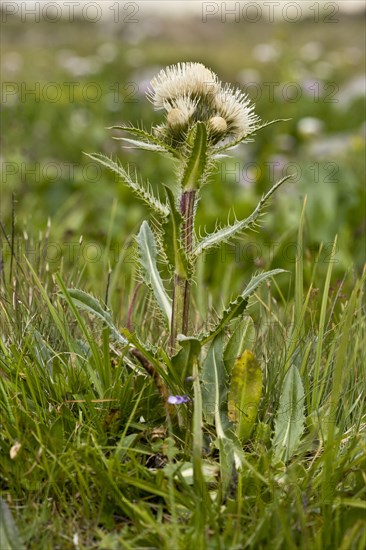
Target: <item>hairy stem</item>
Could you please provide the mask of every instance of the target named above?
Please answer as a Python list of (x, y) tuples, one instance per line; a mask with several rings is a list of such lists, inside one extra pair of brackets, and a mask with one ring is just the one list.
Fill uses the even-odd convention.
[(183, 309), (185, 289), (185, 279), (183, 279), (179, 276), (175, 274), (174, 281), (173, 301), (172, 308), (171, 331), (171, 338), (170, 343), (172, 351), (174, 351), (176, 342), (177, 336), (180, 331), (181, 324), (181, 320), (183, 316)]
[[(196, 191), (194, 190), (183, 192), (181, 199), (181, 203), (180, 207), (183, 218), (182, 239), (185, 249), (188, 254), (192, 253), (193, 237), (193, 231), (194, 211)], [(189, 319), (190, 295), (191, 284), (188, 278), (185, 282), (183, 304), (182, 327), (182, 333), (187, 335)]]
[[(187, 334), (189, 321), (190, 293), (190, 280), (175, 274), (174, 285), (173, 306), (171, 328), (171, 348), (174, 350), (178, 333)], [(187, 253), (190, 254), (192, 250), (193, 240), (193, 225), (196, 190), (189, 190), (182, 193), (180, 204), (180, 209), (183, 219), (181, 238), (182, 243)]]

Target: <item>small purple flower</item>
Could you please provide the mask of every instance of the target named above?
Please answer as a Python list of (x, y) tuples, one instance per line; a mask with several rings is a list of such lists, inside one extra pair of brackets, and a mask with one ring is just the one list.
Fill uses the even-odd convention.
[(168, 397), (168, 403), (174, 405), (179, 405), (185, 403), (186, 403), (189, 401), (189, 397), (186, 395), (181, 396), (179, 395), (173, 396), (175, 395), (172, 395)]

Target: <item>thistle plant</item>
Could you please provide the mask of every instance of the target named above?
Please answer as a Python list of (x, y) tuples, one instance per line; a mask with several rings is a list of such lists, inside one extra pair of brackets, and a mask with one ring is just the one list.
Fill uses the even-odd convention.
[[(188, 422), (191, 401), (195, 407), (193, 417), (194, 447), (199, 455), (200, 430), (202, 414), (209, 425), (215, 426), (216, 442), (226, 459), (226, 464), (240, 464), (240, 449), (245, 437), (249, 437), (255, 422), (255, 404), (249, 417), (241, 421), (242, 415), (235, 414), (235, 407), (248, 401), (248, 391), (253, 393), (252, 398), (258, 403), (261, 392), (261, 373), (255, 357), (245, 350), (245, 336), (250, 318), (243, 317), (250, 297), (262, 282), (283, 271), (279, 269), (255, 275), (235, 300), (229, 303), (217, 320), (207, 319), (205, 325), (211, 328), (205, 332), (199, 332), (191, 316), (191, 287), (195, 277), (197, 261), (207, 251), (239, 237), (242, 233), (255, 227), (270, 196), (287, 178), (276, 183), (262, 198), (250, 216), (223, 227), (217, 226), (214, 232), (198, 238), (201, 233), (195, 225), (195, 217), (201, 191), (223, 156), (239, 144), (250, 140), (255, 132), (271, 123), (261, 124), (245, 93), (219, 81), (217, 75), (200, 63), (182, 63), (165, 68), (152, 80), (147, 95), (155, 110), (163, 112), (163, 121), (149, 132), (143, 128), (129, 125), (111, 127), (131, 134), (120, 139), (131, 147), (165, 155), (173, 159), (177, 184), (173, 187), (161, 184), (159, 193), (154, 193), (151, 185), (145, 183), (132, 170), (101, 154), (88, 154), (89, 157), (110, 169), (150, 207), (155, 224), (143, 221), (136, 239), (137, 243), (139, 270), (144, 284), (148, 287), (161, 314), (162, 334), (166, 335), (164, 346), (142, 341), (138, 333), (114, 326), (111, 314), (92, 297), (76, 289), (68, 291), (74, 303), (101, 318), (109, 328), (111, 336), (127, 349), (126, 365), (131, 367), (131, 361), (137, 360), (142, 368), (152, 376), (163, 401), (166, 413), (176, 426), (182, 422), (182, 414)], [(164, 263), (171, 278), (170, 282), (164, 282), (159, 267)], [(227, 327), (231, 329), (231, 338), (227, 341)]]

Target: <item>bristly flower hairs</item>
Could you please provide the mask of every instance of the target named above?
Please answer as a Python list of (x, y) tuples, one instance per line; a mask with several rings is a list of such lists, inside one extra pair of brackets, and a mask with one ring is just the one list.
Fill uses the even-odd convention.
[[(175, 187), (160, 184), (158, 193), (126, 166), (102, 154), (86, 154), (92, 159), (110, 169), (143, 201), (149, 206), (158, 223), (143, 222), (136, 238), (138, 267), (141, 279), (151, 292), (161, 325), (157, 341), (144, 341), (140, 334), (114, 325), (111, 313), (93, 297), (79, 290), (71, 289), (69, 293), (76, 306), (93, 313), (109, 327), (110, 336), (125, 348), (126, 369), (137, 363), (153, 379), (172, 426), (193, 423), (197, 438), (199, 421), (195, 407), (201, 407), (206, 421), (215, 425), (218, 442), (235, 466), (240, 465), (240, 445), (229, 429), (230, 419), (223, 407), (229, 389), (230, 373), (222, 369), (228, 324), (243, 317), (250, 297), (260, 284), (283, 271), (278, 269), (254, 275), (236, 299), (226, 305), (218, 318), (212, 319), (208, 313), (204, 325), (211, 329), (201, 332), (191, 317), (191, 288), (198, 258), (207, 251), (231, 241), (257, 225), (258, 219), (272, 194), (288, 177), (278, 182), (263, 196), (250, 216), (223, 227), (218, 226), (213, 233), (200, 237), (201, 233), (195, 226), (196, 209), (201, 190), (223, 154), (251, 138), (256, 131), (278, 121), (261, 124), (248, 98), (242, 91), (220, 81), (215, 73), (200, 63), (187, 62), (173, 65), (161, 70), (151, 82), (147, 95), (155, 110), (164, 112), (164, 119), (149, 131), (128, 124), (111, 128), (130, 134), (130, 137), (117, 137), (130, 147), (167, 155), (174, 158), (174, 172), (178, 176)], [(163, 281), (159, 267), (164, 260), (172, 279)], [(241, 342), (240, 326), (238, 322), (232, 336)], [(185, 380), (192, 380), (192, 392), (187, 391)], [(132, 313), (136, 290), (129, 309), (129, 321)]]
[(184, 145), (187, 134), (194, 124), (200, 121), (206, 123), (209, 144), (215, 145), (226, 139), (242, 140), (256, 129), (259, 123), (259, 119), (254, 113), (254, 108), (250, 103), (246, 95), (238, 89), (234, 89), (228, 84), (223, 85), (219, 80), (217, 75), (200, 63), (183, 63), (168, 67), (162, 70), (151, 82), (148, 96), (156, 110), (165, 110), (167, 114), (165, 123), (154, 129), (155, 133), (170, 145), (178, 147)]

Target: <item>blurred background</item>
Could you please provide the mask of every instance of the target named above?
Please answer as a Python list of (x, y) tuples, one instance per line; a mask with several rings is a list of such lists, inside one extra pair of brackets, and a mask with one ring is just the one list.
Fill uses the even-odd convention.
[[(1, 221), (7, 232), (11, 232), (12, 196), (15, 213), (15, 230), (21, 242), (30, 235), (45, 234), (49, 217), (52, 226), (45, 254), (51, 274), (61, 263), (72, 266), (75, 260), (73, 251), (83, 235), (83, 257), (94, 271), (116, 266), (124, 253), (124, 262), (128, 264), (128, 246), (148, 211), (107, 171), (92, 163), (82, 152), (101, 152), (132, 164), (155, 185), (174, 181), (173, 163), (157, 154), (123, 149), (117, 133), (106, 127), (129, 122), (150, 127), (160, 122), (163, 114), (154, 111), (145, 96), (149, 81), (164, 66), (182, 61), (200, 61), (215, 71), (222, 80), (241, 86), (255, 104), (257, 113), (263, 121), (280, 118), (291, 119), (259, 131), (253, 142), (238, 147), (232, 159), (223, 159), (209, 185), (203, 189), (198, 212), (198, 224), (209, 232), (219, 223), (248, 216), (263, 193), (279, 178), (291, 173), (294, 178), (278, 191), (262, 221), (262, 229), (207, 257), (201, 270), (210, 289), (226, 284), (233, 293), (253, 271), (281, 266), (293, 271), (296, 260), (296, 241), (300, 211), (307, 194), (306, 245), (303, 253), (308, 264), (308, 280), (320, 245), (319, 278), (333, 260), (335, 276), (340, 280), (348, 269), (361, 270), (365, 257), (365, 55), (364, 46), (365, 8), (362, 2), (82, 2), (75, 11), (70, 2), (2, 2), (1, 55), (2, 98), (1, 165)], [(336, 258), (331, 257), (331, 247), (336, 233), (339, 237)], [(83, 275), (84, 287), (88, 287), (88, 265)], [(5, 261), (7, 244), (1, 236)]]

